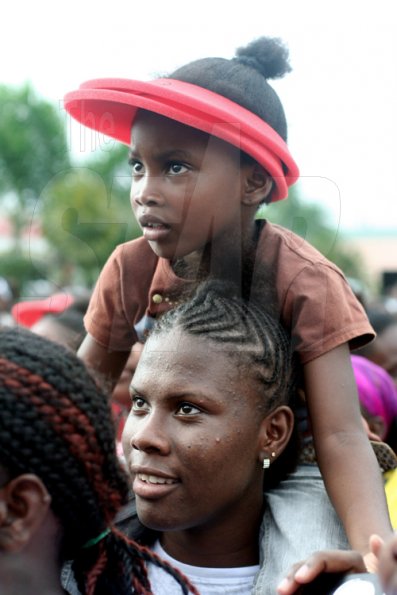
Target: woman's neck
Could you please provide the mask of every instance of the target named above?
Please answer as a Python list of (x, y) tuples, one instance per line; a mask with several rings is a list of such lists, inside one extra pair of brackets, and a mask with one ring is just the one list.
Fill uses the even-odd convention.
[(238, 535), (221, 536), (217, 539), (216, 535), (212, 535), (209, 540), (208, 536), (198, 531), (191, 530), (187, 531), (163, 533), (160, 539), (161, 544), (165, 551), (173, 558), (180, 562), (194, 566), (220, 568), (227, 568), (251, 566), (257, 564), (259, 559), (258, 530), (256, 527), (251, 535), (246, 534), (245, 539), (240, 539)]
[(263, 515), (263, 499), (261, 483), (258, 490), (253, 490), (238, 507), (220, 513), (216, 519), (210, 519), (205, 523), (189, 529), (163, 532), (160, 537), (161, 545), (170, 556), (183, 563), (197, 566), (219, 568), (225, 568), (251, 566), (257, 564), (259, 559), (259, 533)]

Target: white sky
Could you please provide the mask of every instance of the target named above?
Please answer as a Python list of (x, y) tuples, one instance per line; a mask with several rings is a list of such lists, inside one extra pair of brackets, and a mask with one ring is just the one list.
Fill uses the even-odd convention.
[(193, 59), (214, 55), (232, 57), (236, 48), (261, 35), (280, 36), (289, 47), (293, 72), (273, 84), (283, 102), (289, 124), (289, 145), (302, 173), (301, 191), (304, 196), (327, 205), (333, 222), (343, 229), (362, 231), (377, 229), (397, 231), (397, 218), (395, 174), (397, 167), (397, 2), (392, 0), (200, 0), (193, 2), (150, 0), (139, 2), (132, 0), (71, 0), (64, 2), (5, 0), (2, 5), (0, 43), (0, 82), (15, 85), (29, 79), (41, 95), (61, 105), (63, 95), (87, 79), (110, 76), (149, 79), (168, 72)]

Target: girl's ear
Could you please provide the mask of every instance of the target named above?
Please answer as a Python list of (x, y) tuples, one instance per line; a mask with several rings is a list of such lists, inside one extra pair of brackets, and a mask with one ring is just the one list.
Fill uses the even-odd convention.
[(269, 464), (275, 461), (278, 456), (283, 452), (288, 443), (292, 433), (294, 425), (294, 415), (289, 406), (280, 406), (275, 409), (263, 419), (260, 430), (260, 438), (258, 454), (258, 459), (262, 465), (265, 460), (269, 460)]
[(36, 531), (44, 521), (50, 507), (51, 502), (51, 498), (46, 488), (38, 476), (31, 474), (23, 474), (8, 482), (0, 491), (0, 551), (15, 552), (21, 551), (29, 542)]
[(257, 206), (266, 200), (270, 193), (273, 187), (273, 180), (260, 164), (254, 163), (245, 165), (242, 168), (243, 181), (244, 183), (242, 199), (242, 204), (249, 206)]

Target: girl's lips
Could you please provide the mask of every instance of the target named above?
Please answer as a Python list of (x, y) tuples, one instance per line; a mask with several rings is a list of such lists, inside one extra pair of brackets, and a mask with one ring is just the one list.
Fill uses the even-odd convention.
[(137, 496), (148, 499), (158, 499), (163, 497), (174, 491), (180, 482), (176, 479), (167, 478), (151, 475), (139, 473), (134, 476), (132, 489)]
[(164, 224), (159, 223), (155, 223), (155, 224), (143, 226), (143, 236), (149, 241), (157, 241), (162, 239), (167, 236), (170, 232), (170, 227)]

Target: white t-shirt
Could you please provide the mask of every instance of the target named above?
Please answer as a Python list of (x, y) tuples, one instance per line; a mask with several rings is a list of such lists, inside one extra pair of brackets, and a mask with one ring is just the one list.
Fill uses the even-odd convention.
[[(197, 589), (201, 595), (235, 595), (251, 595), (253, 589), (255, 577), (259, 569), (259, 565), (235, 568), (215, 568), (199, 567), (181, 563), (168, 555), (157, 541), (152, 549), (160, 557), (182, 572)], [(148, 567), (148, 575), (154, 595), (181, 595), (181, 589), (178, 583), (164, 570), (149, 562)]]
[(360, 578), (356, 578), (348, 581), (336, 589), (333, 595), (375, 595), (380, 591), (376, 589), (375, 585)]

